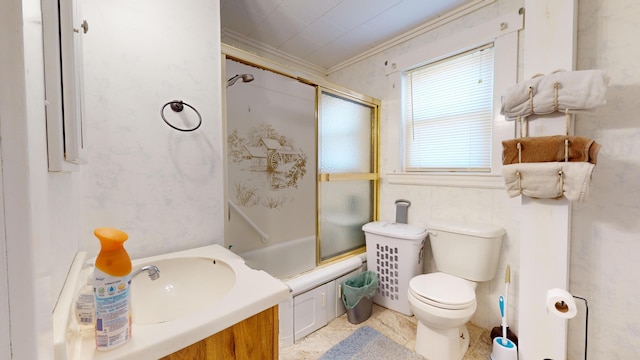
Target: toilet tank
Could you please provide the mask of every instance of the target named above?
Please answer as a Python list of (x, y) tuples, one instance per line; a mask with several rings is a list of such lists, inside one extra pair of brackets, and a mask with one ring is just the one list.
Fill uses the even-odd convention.
[(503, 228), (494, 225), (471, 223), (461, 223), (431, 220), (428, 227), (431, 247), (436, 268), (442, 272), (477, 282), (492, 280), (496, 273), (502, 244), (502, 240), (505, 232)]

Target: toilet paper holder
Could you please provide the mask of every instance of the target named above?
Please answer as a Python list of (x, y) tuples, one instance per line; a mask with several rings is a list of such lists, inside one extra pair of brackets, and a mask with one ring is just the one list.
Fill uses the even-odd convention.
[(583, 301), (585, 305), (585, 332), (584, 339), (585, 343), (584, 348), (584, 359), (587, 360), (587, 355), (588, 335), (588, 329), (589, 311), (588, 302), (586, 298), (581, 297), (573, 295), (574, 299), (578, 299)]
[[(587, 350), (588, 352), (588, 333), (589, 313), (588, 300), (585, 298), (570, 294), (569, 295), (575, 299), (582, 300), (585, 305), (585, 323), (584, 346), (584, 359), (587, 360), (588, 355)], [(563, 300), (558, 300), (553, 304), (553, 308), (562, 316), (570, 312), (570, 305)], [(544, 360), (549, 360), (548, 358)]]

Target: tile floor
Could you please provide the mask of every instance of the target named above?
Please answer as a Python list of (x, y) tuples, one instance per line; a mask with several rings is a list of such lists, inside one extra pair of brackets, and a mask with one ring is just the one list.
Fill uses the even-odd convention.
[[(348, 336), (359, 327), (367, 325), (377, 330), (391, 339), (414, 351), (417, 322), (414, 316), (409, 317), (374, 304), (371, 317), (362, 323), (357, 325), (349, 323), (345, 314), (334, 320), (326, 326), (315, 332), (293, 345), (280, 349), (280, 360), (309, 360), (316, 359), (333, 346)], [(491, 346), (490, 331), (469, 323), (467, 327), (470, 334), (470, 347), (462, 360), (485, 360), (490, 358)]]

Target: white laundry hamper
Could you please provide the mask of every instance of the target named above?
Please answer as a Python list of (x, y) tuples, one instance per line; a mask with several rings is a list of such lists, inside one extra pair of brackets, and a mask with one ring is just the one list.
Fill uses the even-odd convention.
[(423, 267), (423, 249), (428, 232), (425, 228), (399, 223), (379, 222), (366, 223), (362, 228), (365, 234), (367, 253), (367, 269), (378, 273), (379, 285), (378, 290), (373, 299), (376, 304), (406, 315), (412, 315), (407, 294), (409, 282), (412, 278), (422, 273)]

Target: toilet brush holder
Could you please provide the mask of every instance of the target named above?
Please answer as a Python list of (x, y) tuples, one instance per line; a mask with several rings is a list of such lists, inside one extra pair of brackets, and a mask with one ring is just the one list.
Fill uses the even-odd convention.
[(514, 342), (507, 338), (501, 337), (496, 337), (493, 341), (493, 346), (490, 358), (492, 360), (518, 360), (517, 347)]

